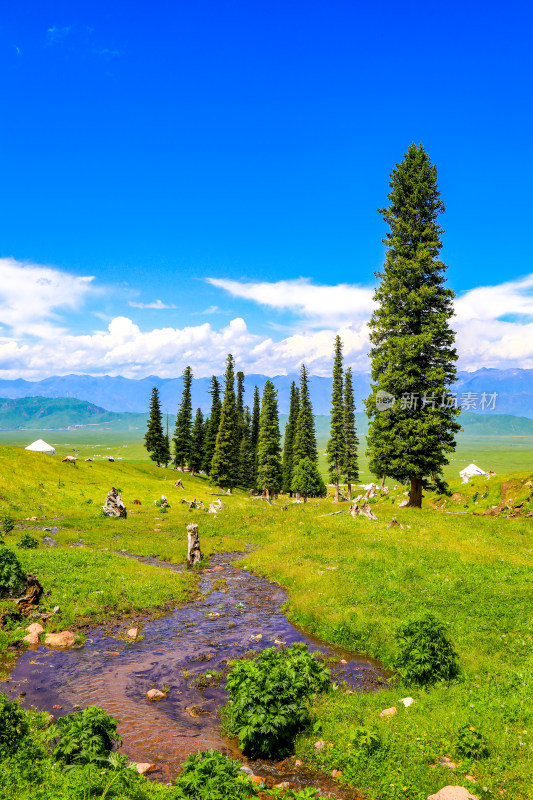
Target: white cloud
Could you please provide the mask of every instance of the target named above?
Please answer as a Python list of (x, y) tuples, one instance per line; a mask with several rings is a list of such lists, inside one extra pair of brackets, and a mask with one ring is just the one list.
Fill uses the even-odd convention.
[[(92, 277), (80, 277), (49, 267), (18, 262), (13, 259), (0, 259), (0, 376), (7, 378), (23, 377), (37, 379), (50, 375), (74, 372), (119, 374), (135, 378), (155, 374), (168, 377), (178, 375), (186, 364), (191, 364), (198, 377), (220, 372), (227, 353), (232, 351), (239, 367), (246, 371), (272, 375), (295, 371), (304, 360), (314, 374), (330, 375), (333, 337), (339, 332), (343, 340), (346, 363), (360, 371), (367, 371), (369, 343), (367, 323), (372, 310), (372, 290), (350, 285), (320, 286), (304, 279), (276, 282), (245, 283), (240, 289), (237, 282), (210, 278), (211, 284), (227, 291), (234, 297), (245, 297), (270, 308), (292, 311), (296, 318), (292, 329), (272, 328), (268, 334), (253, 331), (242, 317), (235, 317), (229, 324), (214, 328), (210, 319), (180, 328), (170, 326), (144, 330), (129, 317), (119, 316), (105, 322), (105, 328), (76, 334), (67, 329), (61, 313), (80, 308), (90, 294), (97, 295)], [(456, 300), (457, 315), (453, 321), (462, 369), (474, 369), (481, 366), (501, 367), (533, 367), (533, 274), (498, 286), (479, 287), (463, 293)], [(151, 303), (130, 303), (136, 308), (161, 308), (166, 306), (158, 300)], [(206, 313), (227, 312), (217, 307), (206, 309)]]
[(334, 324), (355, 319), (368, 318), (373, 310), (373, 289), (349, 284), (325, 285), (313, 284), (309, 279), (305, 278), (273, 282), (249, 282), (241, 283), (237, 281), (215, 278), (207, 278), (208, 283), (229, 293), (234, 297), (251, 300), (261, 305), (283, 311), (290, 311), (307, 320), (313, 327)]
[(140, 309), (154, 309), (158, 310), (167, 309), (177, 309), (178, 306), (171, 304), (167, 304), (163, 303), (160, 299), (156, 300), (156, 301), (148, 303), (129, 301), (129, 306)]
[(93, 277), (80, 277), (49, 267), (27, 263), (22, 263), (10, 258), (0, 258), (0, 321), (2, 325), (11, 328), (15, 335), (29, 334), (45, 339), (57, 336), (58, 330), (55, 324), (50, 324), (58, 319), (58, 313), (62, 310), (79, 308), (90, 290)]

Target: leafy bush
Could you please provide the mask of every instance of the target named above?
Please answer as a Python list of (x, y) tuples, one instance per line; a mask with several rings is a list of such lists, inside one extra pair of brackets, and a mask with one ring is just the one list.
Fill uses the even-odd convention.
[(485, 758), (489, 755), (489, 751), (486, 740), (480, 732), (473, 726), (466, 725), (460, 728), (457, 736), (456, 749), (458, 754), (466, 758), (471, 758), (476, 759), (481, 758)]
[(21, 742), (27, 735), (29, 731), (29, 727), (25, 712), (20, 708), (16, 702), (10, 702), (5, 694), (0, 694), (0, 760), (5, 757), (14, 753), (18, 750)]
[(38, 547), (38, 540), (27, 532), (25, 532), (17, 543), (17, 546), (24, 549), (33, 549)]
[(228, 677), (226, 687), (231, 697), (226, 716), (229, 729), (239, 737), (241, 747), (247, 755), (272, 758), (290, 752), (295, 734), (309, 721), (309, 701), (313, 694), (324, 690), (330, 685), (330, 671), (309, 652), (306, 645), (294, 644), (290, 648), (278, 650), (274, 648), (265, 649), (253, 660), (243, 660), (236, 662)]
[(52, 754), (55, 759), (66, 764), (75, 764), (102, 763), (107, 762), (112, 749), (123, 741), (116, 731), (118, 721), (109, 716), (100, 708), (96, 706), (90, 706), (80, 712), (72, 713), (61, 718), (45, 732), (47, 740), (54, 742)]
[(372, 754), (378, 751), (382, 745), (382, 740), (379, 731), (375, 728), (370, 728), (363, 726), (359, 726), (350, 734), (350, 742), (355, 748), (368, 754)]
[(16, 595), (22, 591), (26, 581), (25, 574), (15, 553), (7, 547), (2, 547), (0, 550), (0, 597), (4, 597), (10, 595)]
[(429, 614), (420, 619), (412, 621), (398, 629), (396, 636), (400, 648), (394, 665), (403, 679), (408, 682), (423, 684), (431, 684), (438, 680), (448, 680), (454, 677), (458, 671), (457, 655), (452, 644), (446, 636), (444, 625), (437, 620), (433, 615)]
[(2, 524), (1, 526), (3, 534), (9, 534), (14, 529), (15, 525), (14, 519), (8, 515), (4, 515), (2, 519)]
[(182, 771), (175, 782), (178, 798), (189, 798), (193, 800), (244, 800), (257, 795), (257, 791), (246, 774), (241, 769), (241, 762), (229, 758), (215, 750), (211, 749), (189, 756), (183, 765)]

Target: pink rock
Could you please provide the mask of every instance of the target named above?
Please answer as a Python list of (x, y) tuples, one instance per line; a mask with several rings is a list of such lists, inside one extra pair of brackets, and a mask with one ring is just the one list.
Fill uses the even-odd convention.
[(435, 794), (428, 797), (427, 800), (479, 800), (476, 796), (471, 794), (465, 787), (455, 786), (448, 785)]
[(139, 774), (143, 774), (151, 772), (156, 768), (156, 764), (145, 762), (147, 763), (138, 763), (136, 764), (136, 768)]
[(345, 659), (341, 659), (340, 662), (340, 664), (346, 665), (347, 664), (347, 660)]
[(148, 699), (153, 701), (162, 699), (166, 696), (164, 693), (157, 689), (152, 689), (147, 692), (147, 695), (146, 695)]
[(254, 775), (250, 776), (250, 778), (251, 781), (257, 784), (259, 784), (263, 782), (263, 778), (262, 778), (259, 776)]
[(57, 633), (46, 633), (45, 644), (54, 647), (70, 647), (74, 645), (76, 641), (75, 635), (69, 631), (64, 631)]
[(331, 776), (334, 778), (340, 778), (342, 775), (342, 771), (340, 770), (334, 769), (333, 771), (332, 769)]
[(380, 713), (380, 717), (386, 718), (387, 717), (391, 717), (397, 714), (397, 708), (395, 707), (392, 707), (385, 709)]
[(296, 760), (295, 761), (295, 767), (301, 767), (303, 764), (304, 763), (300, 760), (298, 759)]
[(126, 635), (132, 639), (136, 639), (138, 635), (138, 629), (137, 627), (133, 627), (128, 630), (127, 629)]
[(326, 743), (322, 740), (320, 740), (316, 742), (314, 746), (316, 750), (320, 751), (324, 748), (325, 744)]
[(29, 634), (35, 634), (39, 635), (43, 633), (44, 632), (44, 628), (43, 627), (40, 623), (31, 623), (26, 629)]
[(24, 641), (29, 645), (35, 645), (39, 644), (39, 638), (37, 633), (30, 633), (23, 637), (23, 641)]

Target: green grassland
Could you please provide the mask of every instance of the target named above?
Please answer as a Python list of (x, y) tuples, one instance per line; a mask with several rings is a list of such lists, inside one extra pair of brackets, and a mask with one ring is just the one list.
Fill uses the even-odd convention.
[[(0, 516), (9, 512), (19, 524), (30, 526), (58, 525), (57, 548), (17, 549), (20, 528), (5, 537), (6, 545), (16, 551), (25, 569), (34, 571), (50, 594), (44, 605), (62, 607), (54, 627), (64, 627), (89, 617), (99, 622), (123, 613), (134, 616), (186, 600), (194, 589), (194, 576), (173, 573), (123, 558), (116, 551), (156, 555), (182, 563), (186, 554), (186, 523), (198, 521), (203, 552), (243, 550), (248, 542), (255, 548), (243, 561), (251, 570), (284, 584), (290, 596), (286, 611), (292, 620), (325, 639), (377, 658), (391, 668), (397, 647), (395, 634), (399, 625), (430, 610), (442, 621), (458, 653), (462, 672), (457, 680), (425, 689), (393, 683), (387, 691), (348, 695), (341, 688), (315, 704), (316, 730), (299, 736), (296, 754), (307, 764), (326, 771), (342, 769), (342, 780), (371, 800), (422, 800), (448, 783), (467, 786), (478, 798), (531, 798), (533, 793), (533, 556), (533, 519), (524, 515), (533, 510), (528, 483), (533, 477), (533, 463), (509, 475), (477, 479), (466, 486), (454, 481), (451, 497), (426, 497), (424, 510), (397, 508), (406, 488), (389, 483), (390, 493), (372, 502), (378, 522), (347, 515), (321, 516), (337, 509), (347, 513), (347, 503), (335, 508), (330, 498), (296, 505), (284, 498), (270, 504), (252, 500), (242, 491), (223, 499), (225, 508), (215, 517), (201, 510), (189, 512), (180, 498), (212, 500), (209, 479), (184, 475), (185, 490), (172, 486), (178, 473), (140, 460), (79, 462), (73, 466), (53, 457), (0, 446)], [(488, 743), (489, 756), (482, 759), (467, 759), (457, 751), (458, 731), (465, 725), (482, 732)], [(120, 488), (129, 512), (127, 520), (108, 520), (99, 509), (111, 485)], [(376, 755), (356, 753), (349, 736), (360, 726), (380, 732), (382, 746)], [(510, 501), (506, 517), (482, 515), (503, 500)], [(0, 633), (0, 646), (23, 634), (13, 625)], [(172, 508), (164, 515), (153, 502), (165, 493)], [(458, 764), (453, 772), (437, 763), (443, 754)], [(399, 712), (390, 719), (380, 718), (380, 710), (395, 705)], [(416, 704), (405, 710), (399, 701), (409, 694)], [(491, 449), (491, 462), (480, 466), (495, 468), (499, 455)], [(332, 744), (319, 751), (313, 746), (317, 738)], [(502, 445), (501, 464), (516, 457), (517, 449), (505, 456)], [(403, 527), (387, 527), (394, 515)], [(66, 452), (73, 447), (72, 438), (63, 445)], [(70, 547), (81, 539), (83, 547)]]

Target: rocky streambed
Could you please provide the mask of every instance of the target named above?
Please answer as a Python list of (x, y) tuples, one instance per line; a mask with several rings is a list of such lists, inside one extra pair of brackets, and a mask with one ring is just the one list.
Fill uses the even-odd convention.
[[(324, 792), (340, 798), (351, 797), (332, 780), (311, 775), (302, 767), (295, 767), (293, 758), (284, 762), (252, 761), (242, 758), (237, 742), (222, 735), (217, 709), (228, 699), (224, 688), (228, 660), (240, 657), (247, 651), (258, 652), (265, 647), (302, 642), (336, 660), (331, 664), (333, 680), (346, 683), (353, 691), (369, 691), (384, 685), (384, 674), (376, 662), (324, 644), (293, 626), (280, 610), (288, 595), (279, 586), (233, 565), (239, 554), (219, 554), (212, 557), (210, 568), (202, 571), (200, 579), (201, 598), (162, 617), (144, 622), (139, 627), (140, 636), (134, 640), (103, 628), (90, 631), (84, 647), (57, 651), (41, 645), (31, 647), (19, 657), (9, 677), (0, 687), (12, 699), (22, 694), (25, 707), (33, 705), (56, 716), (95, 704), (120, 721), (119, 730), (124, 740), (122, 751), (135, 761), (155, 763), (155, 779), (168, 781), (178, 773), (180, 765), (189, 754), (212, 747), (240, 759), (271, 784), (287, 781), (294, 787), (317, 786)], [(144, 562), (177, 571), (183, 567), (143, 557)], [(153, 702), (146, 695), (152, 689), (163, 691), (165, 697)]]

